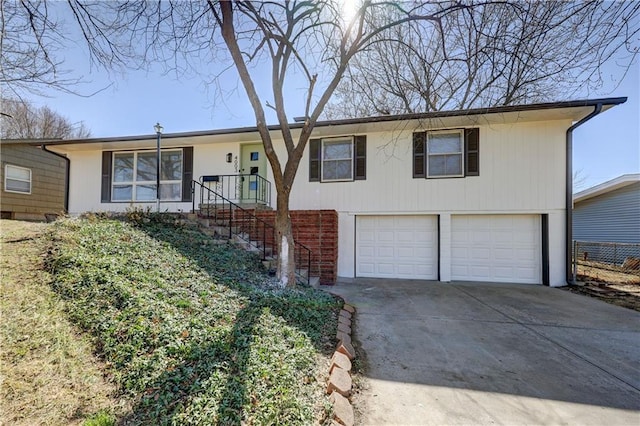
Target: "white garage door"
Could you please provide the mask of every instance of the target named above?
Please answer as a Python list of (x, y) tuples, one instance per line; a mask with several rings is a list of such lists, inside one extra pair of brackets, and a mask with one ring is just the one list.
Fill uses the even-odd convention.
[(437, 279), (438, 270), (437, 266), (438, 260), (437, 250), (438, 233), (436, 216), (356, 216), (356, 277), (371, 277), (417, 279)]
[(541, 220), (539, 215), (467, 215), (463, 216), (452, 216), (452, 280), (528, 283), (538, 284), (542, 282), (541, 261)]

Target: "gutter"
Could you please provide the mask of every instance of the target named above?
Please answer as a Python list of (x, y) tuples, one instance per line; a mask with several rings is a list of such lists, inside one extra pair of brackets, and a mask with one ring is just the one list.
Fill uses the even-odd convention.
[(64, 206), (64, 210), (67, 214), (69, 210), (69, 197), (70, 183), (69, 185), (70, 179), (70, 159), (67, 157), (58, 153), (48, 150), (45, 144), (41, 144), (41, 149), (46, 152), (50, 153), (64, 160), (66, 164), (65, 179), (65, 187)]
[[(626, 102), (627, 97), (617, 97), (613, 98), (607, 98), (519, 105), (512, 105), (461, 110), (435, 111), (424, 113), (420, 113), (389, 115), (318, 121), (313, 128), (320, 128), (344, 125), (376, 123), (411, 120), (427, 120), (448, 117), (469, 116), (554, 109), (595, 106), (599, 104), (604, 105), (617, 105)], [(145, 140), (155, 140), (156, 134), (146, 135), (83, 139), (56, 139), (40, 142), (34, 142), (34, 146), (44, 143), (48, 145), (56, 145), (121, 142), (131, 142)], [(252, 133), (259, 132), (256, 126), (244, 127), (162, 134), (163, 141), (167, 139), (206, 136)], [(303, 129), (304, 123), (300, 122), (288, 123), (290, 130)], [(280, 125), (267, 125), (269, 131), (281, 131)]]
[(566, 130), (566, 184), (565, 205), (566, 213), (565, 217), (566, 239), (565, 255), (566, 263), (566, 280), (567, 284), (575, 284), (572, 266), (573, 260), (572, 254), (573, 250), (572, 214), (573, 208), (573, 168), (572, 164), (573, 144), (573, 131), (577, 128), (602, 112), (603, 102), (598, 102), (591, 113), (584, 117)]

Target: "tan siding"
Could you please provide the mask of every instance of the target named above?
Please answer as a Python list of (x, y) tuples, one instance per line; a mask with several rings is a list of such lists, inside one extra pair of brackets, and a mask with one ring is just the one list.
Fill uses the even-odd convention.
[[(15, 145), (0, 145), (1, 163), (0, 177), (2, 197), (0, 203), (1, 210), (19, 213), (41, 214), (48, 213), (61, 213), (64, 209), (65, 183), (65, 160), (35, 147)], [(21, 194), (4, 191), (4, 173), (6, 164), (32, 169), (32, 183), (31, 194)]]

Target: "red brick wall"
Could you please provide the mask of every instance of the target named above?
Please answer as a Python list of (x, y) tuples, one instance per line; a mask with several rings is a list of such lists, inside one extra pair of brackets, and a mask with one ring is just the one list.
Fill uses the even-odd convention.
[[(290, 212), (295, 240), (311, 250), (311, 276), (320, 276), (320, 284), (329, 285), (334, 284), (337, 278), (338, 232), (338, 216), (335, 210), (296, 210)], [(271, 224), (275, 222), (275, 211), (258, 211), (253, 212), (256, 216)]]

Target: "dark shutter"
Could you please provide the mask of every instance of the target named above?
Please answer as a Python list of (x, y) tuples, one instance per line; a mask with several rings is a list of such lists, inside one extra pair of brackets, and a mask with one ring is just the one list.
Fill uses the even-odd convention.
[(465, 129), (465, 154), (466, 158), (465, 165), (465, 176), (479, 176), (479, 128), (473, 128), (471, 129)]
[(366, 180), (366, 135), (355, 136), (355, 144), (354, 167), (354, 180)]
[(309, 144), (309, 181), (312, 182), (320, 181), (320, 159), (321, 139), (310, 139)]
[(101, 202), (106, 203), (111, 202), (111, 191), (112, 169), (112, 151), (102, 151), (102, 170), (101, 193)]
[(182, 188), (182, 202), (188, 202), (192, 201), (192, 196), (191, 189), (193, 177), (193, 147), (183, 147)]
[(425, 178), (425, 168), (426, 138), (426, 132), (417, 132), (413, 134), (413, 178)]

